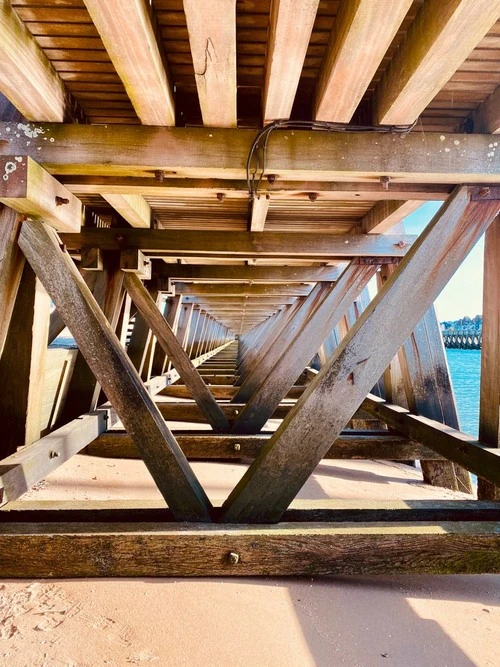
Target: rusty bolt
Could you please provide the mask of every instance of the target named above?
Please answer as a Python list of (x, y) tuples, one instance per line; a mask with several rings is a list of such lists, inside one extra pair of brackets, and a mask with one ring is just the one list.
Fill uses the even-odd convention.
[(402, 248), (406, 247), (407, 243), (405, 241), (401, 240), (395, 244), (397, 247)]
[(221, 202), (226, 198), (226, 194), (221, 192), (220, 192), (216, 194), (216, 197), (219, 202)]
[(490, 188), (488, 187), (484, 187), (480, 188), (478, 193), (480, 197), (487, 197), (490, 193)]
[(315, 202), (318, 198), (318, 193), (309, 193), (308, 197), (311, 202)]
[(116, 239), (120, 244), (123, 240), (124, 242), (124, 236), (120, 234), (116, 235)]
[(268, 183), (272, 184), (276, 181), (277, 177), (275, 174), (269, 174), (268, 176), (267, 174), (267, 179)]
[(239, 443), (235, 443), (234, 446), (234, 451), (237, 452), (241, 451), (241, 444)]
[(238, 564), (239, 560), (239, 554), (235, 552), (230, 552), (228, 555), (228, 559), (230, 563), (230, 564), (234, 565)]
[(380, 182), (382, 185), (384, 190), (388, 190), (390, 181), (391, 181), (391, 177), (389, 176), (381, 176), (380, 178)]
[(69, 204), (69, 199), (58, 196), (55, 196), (55, 200), (56, 206), (60, 206), (62, 205)]
[(50, 451), (49, 454), (49, 458), (51, 459), (58, 458), (60, 456), (59, 452), (55, 451)]
[(165, 177), (165, 172), (161, 170), (158, 170), (154, 172), (154, 173), (156, 180), (160, 182), (163, 182)]

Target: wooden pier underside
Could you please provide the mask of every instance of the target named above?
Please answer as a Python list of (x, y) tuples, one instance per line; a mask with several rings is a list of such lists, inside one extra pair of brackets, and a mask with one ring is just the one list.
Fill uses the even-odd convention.
[[(61, 4), (0, 0), (0, 382), (0, 417), (5, 430), (0, 446), (0, 577), (277, 575), (500, 572), (500, 0), (399, 0), (392, 2), (341, 0), (221, 0), (215, 20), (212, 4), (182, 0), (122, 1), (119, 10), (101, 0), (66, 0)], [(433, 302), (481, 236), (485, 235), (483, 331), (479, 439), (461, 432), (441, 336)], [(419, 461), (425, 483), (470, 495), (468, 500), (350, 504), (341, 498), (310, 505), (295, 498), (323, 459)], [(78, 453), (111, 458), (142, 458), (165, 502), (153, 506), (134, 503), (32, 504), (21, 496)], [(223, 503), (210, 499), (189, 461), (245, 461), (249, 467)], [(405, 232), (404, 218), (431, 200), (443, 204), (419, 237)], [(67, 327), (78, 348), (67, 352), (48, 347)], [(378, 293), (371, 299), (367, 283), (376, 279)], [(469, 473), (478, 476), (477, 501)]]

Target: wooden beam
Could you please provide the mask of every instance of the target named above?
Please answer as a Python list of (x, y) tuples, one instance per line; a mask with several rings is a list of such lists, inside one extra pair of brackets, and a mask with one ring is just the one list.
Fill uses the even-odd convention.
[(270, 203), (270, 194), (262, 195), (255, 195), (252, 201), (251, 210), (250, 228), (249, 229), (250, 232), (263, 232)]
[(345, 314), (359, 294), (376, 272), (377, 267), (351, 264), (345, 271), (334, 286), (325, 295), (315, 310), (297, 329), (295, 335), (259, 386), (233, 424), (232, 433), (255, 433), (259, 432), (296, 380), (304, 368)]
[[(67, 120), (68, 95), (62, 80), (28, 29), (12, 8), (10, 0), (0, 0), (0, 60), (2, 65), (0, 69), (0, 90), (10, 101), (28, 120), (62, 122)], [(23, 128), (28, 126), (21, 124)]]
[(347, 235), (313, 234), (306, 236), (297, 233), (263, 232), (259, 233), (212, 231), (208, 236), (205, 231), (120, 229), (118, 234), (115, 229), (85, 228), (78, 234), (61, 234), (61, 241), (70, 249), (79, 249), (83, 246), (89, 246), (112, 250), (125, 249), (139, 249), (152, 256), (164, 256), (240, 258), (278, 258), (282, 257), (320, 261), (357, 257), (403, 257), (411, 246), (416, 237), (404, 234), (394, 235)]
[[(69, 174), (99, 176), (151, 176), (156, 171), (175, 172), (176, 178), (198, 178), (245, 179), (247, 158), (256, 135), (254, 130), (201, 128), (162, 128), (134, 126), (119, 126), (40, 124), (32, 125), (30, 132), (35, 135), (40, 129), (46, 132), (30, 138), (29, 147), (24, 132), (19, 132), (15, 123), (0, 123), (1, 138), (0, 155), (30, 155), (56, 175)], [(272, 132), (268, 142), (266, 174), (277, 174), (277, 185), (281, 181), (379, 181), (380, 176), (390, 175), (393, 181), (404, 183), (454, 184), (459, 183), (500, 183), (500, 151), (489, 157), (491, 135), (465, 134), (444, 135), (418, 131), (404, 134), (317, 132), (294, 130), (294, 132)]]
[[(225, 521), (277, 521), (310, 475), (328, 448), (325, 436), (334, 437), (340, 432), (411, 332), (467, 254), (498, 212), (499, 203), (495, 201), (481, 202), (472, 201), (467, 186), (457, 189), (420, 236), (412, 250), (376, 297), (372, 300), (355, 325), (344, 338), (332, 357), (312, 382), (259, 456), (227, 499), (223, 512)], [(387, 335), (387, 320), (391, 320), (391, 336)], [(286, 475), (283, 470), (282, 461), (286, 461)]]
[(37, 524), (8, 522), (0, 526), (0, 551), (3, 577), (9, 578), (191, 576), (271, 576), (294, 575), (452, 574), (500, 572), (500, 540), (498, 522), (391, 523), (386, 525), (365, 523), (285, 523), (278, 526), (261, 526), (257, 527), (200, 525), (191, 527), (182, 524), (146, 523), (59, 523)]
[(194, 398), (209, 422), (216, 431), (229, 430), (229, 423), (207, 387), (179, 342), (171, 328), (159, 311), (155, 303), (140, 280), (133, 273), (125, 274), (124, 284), (133, 301), (157, 339), (158, 343), (169, 357), (173, 365), (192, 393)]
[(107, 429), (108, 410), (100, 410), (90, 414), (84, 415), (76, 419), (30, 445), (14, 453), (0, 461), (0, 506), (21, 496), (31, 488), (93, 441)]
[(0, 256), (2, 260), (0, 264), (0, 357), (3, 350), (22, 274), (24, 265), (24, 257), (18, 246), (17, 240), (20, 228), (20, 216), (13, 210), (0, 204)]
[(334, 24), (318, 81), (314, 106), (314, 119), (348, 123), (359, 105), (408, 11), (412, 4), (412, 0), (399, 0), (391, 2), (389, 11), (385, 0), (358, 0), (354, 2), (341, 2)]
[(472, 115), (474, 131), (476, 132), (496, 134), (500, 133), (500, 86), (498, 86), (493, 93), (486, 98), (473, 113)]
[(120, 267), (123, 272), (131, 272), (135, 274), (143, 280), (150, 280), (152, 272), (151, 260), (144, 255), (140, 250), (134, 249), (122, 251), (120, 255)]
[(13, 209), (34, 219), (40, 219), (62, 232), (79, 232), (82, 222), (82, 205), (79, 199), (70, 192), (32, 158), (11, 155), (0, 157), (0, 173), (4, 174), (0, 182), (0, 201)]
[(237, 265), (228, 266), (206, 265), (168, 264), (161, 262), (155, 262), (154, 271), (159, 280), (159, 287), (161, 291), (168, 291), (169, 287), (166, 282), (169, 278), (185, 281), (191, 280), (196, 282), (199, 288), (199, 283), (214, 283), (213, 289), (219, 288), (215, 283), (245, 283), (250, 282), (254, 285), (259, 284), (319, 282), (334, 282), (342, 272), (338, 266), (261, 266)]
[[(479, 439), (490, 447), (500, 448), (500, 271), (499, 266), (500, 246), (500, 217), (497, 218), (485, 233), (483, 297), (483, 316), (481, 362), (481, 380), (479, 426)], [(500, 483), (495, 486), (479, 478), (478, 487), (478, 498), (500, 500)]]
[(264, 125), (274, 120), (289, 118), (294, 101), (316, 16), (319, 0), (307, 0), (297, 3), (292, 0), (274, 0), (271, 4), (270, 22), (266, 57), (263, 102), (263, 111)]
[(210, 0), (184, 0), (183, 4), (186, 20), (198, 94), (204, 125), (212, 127), (236, 127), (237, 121), (236, 96), (236, 0), (218, 0), (216, 10)]
[(118, 194), (100, 193), (103, 198), (133, 227), (144, 228), (150, 228), (152, 220), (152, 212), (150, 206), (141, 195), (133, 194)]
[(378, 124), (387, 124), (404, 125), (413, 123), (469, 55), (498, 19), (500, 15), (500, 0), (476, 0), (472, 3), (467, 0), (431, 0), (424, 3), (409, 29), (408, 34), (377, 87), (375, 95), (375, 119)]
[(171, 86), (163, 57), (157, 42), (148, 5), (144, 0), (120, 0), (118, 12), (116, 3), (103, 0), (85, 0), (85, 4), (116, 70), (121, 79), (137, 115), (143, 124), (165, 126), (175, 125), (174, 101)]
[(303, 296), (307, 296), (313, 287), (308, 284), (286, 283), (273, 285), (247, 283), (243, 284), (222, 283), (210, 284), (206, 284), (175, 282), (175, 292), (186, 297), (195, 297), (199, 296), (204, 298), (209, 297), (257, 297), (264, 296), (268, 297), (283, 296), (290, 297)]
[(422, 205), (422, 202), (413, 200), (403, 202), (399, 201), (380, 201), (367, 213), (363, 217), (358, 225), (359, 230), (363, 233), (381, 234), (387, 232)]
[(132, 435), (158, 487), (174, 513), (183, 520), (210, 520), (210, 503), (176, 442), (115, 335), (67, 253), (62, 251), (56, 233), (44, 225), (27, 221), (22, 226), (19, 241), (22, 250), (56, 305), (98, 381), (116, 410), (128, 432)]

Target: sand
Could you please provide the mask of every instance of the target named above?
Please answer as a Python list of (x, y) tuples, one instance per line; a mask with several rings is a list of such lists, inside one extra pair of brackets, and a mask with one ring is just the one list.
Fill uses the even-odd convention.
[[(245, 666), (375, 665), (498, 666), (500, 641), (500, 575), (473, 576), (415, 576), (393, 577), (202, 579), (121, 579), (0, 581), (0, 665), (12, 667), (71, 667), (136, 665)], [(322, 463), (300, 493), (301, 498), (455, 498), (461, 495), (422, 485), (418, 471), (396, 463), (335, 461)], [(26, 495), (24, 499), (57, 499), (158, 498), (158, 492), (141, 461), (123, 461), (76, 456)], [(197, 462), (192, 465), (212, 499), (224, 499), (246, 468), (236, 463), (214, 464)]]

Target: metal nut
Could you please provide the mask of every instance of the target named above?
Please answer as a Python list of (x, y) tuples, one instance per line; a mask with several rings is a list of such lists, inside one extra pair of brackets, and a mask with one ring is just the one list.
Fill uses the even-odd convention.
[(241, 444), (239, 443), (235, 443), (234, 446), (234, 451), (238, 452), (241, 451)]
[(235, 552), (230, 552), (228, 556), (228, 561), (229, 559), (230, 564), (234, 565), (238, 564), (239, 560), (239, 554)]

